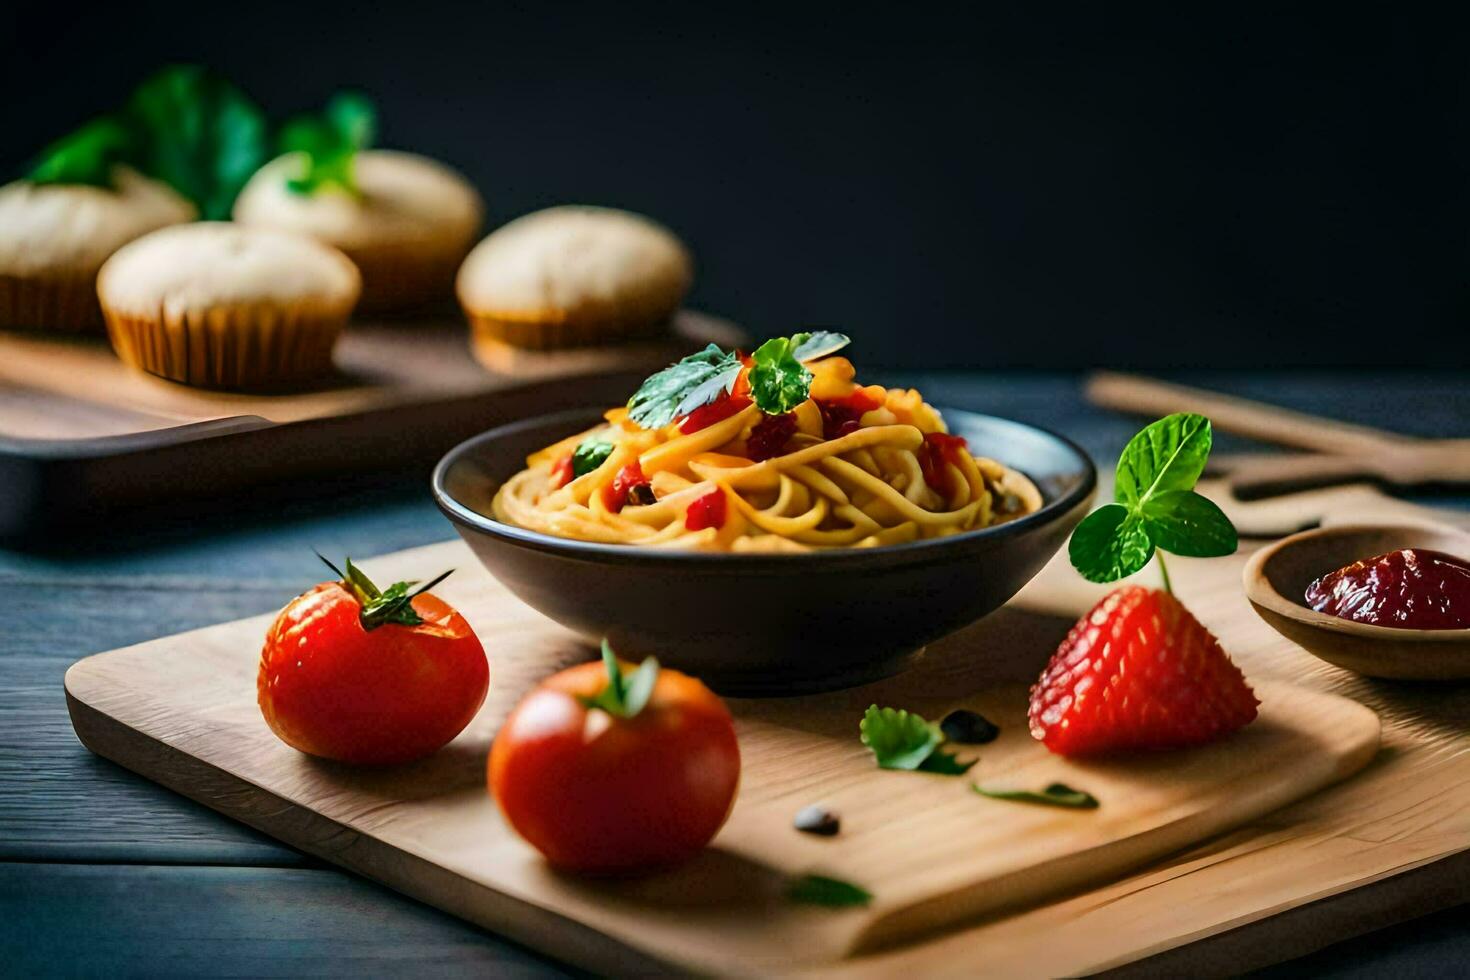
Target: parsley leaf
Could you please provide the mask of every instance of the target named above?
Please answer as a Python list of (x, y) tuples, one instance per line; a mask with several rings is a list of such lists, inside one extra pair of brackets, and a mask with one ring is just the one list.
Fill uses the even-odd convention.
[(1076, 529), (1069, 545), (1069, 556), (1075, 568), (1091, 582), (1110, 582), (1130, 575), (1144, 567), (1158, 550), (1194, 557), (1211, 557), (1232, 554), (1238, 546), (1237, 531), (1217, 505), (1192, 490), (1204, 469), (1213, 442), (1210, 421), (1198, 414), (1178, 413), (1153, 422), (1131, 440), (1119, 458), (1115, 484), (1116, 503), (1108, 504), (1088, 516)]
[(786, 891), (786, 898), (794, 903), (836, 908), (841, 907), (866, 906), (871, 903), (873, 896), (860, 886), (838, 879), (822, 875), (810, 874), (791, 879)]
[(792, 411), (808, 397), (813, 376), (794, 355), (794, 338), (775, 338), (765, 342), (754, 353), (749, 376), (752, 400), (767, 415), (781, 415)]
[(976, 760), (960, 763), (954, 754), (939, 749), (945, 740), (939, 726), (914, 713), (902, 709), (880, 708), (875, 704), (868, 708), (860, 724), (860, 740), (872, 751), (880, 768), (910, 771), (921, 770), (944, 775), (961, 775), (973, 766)]
[(611, 455), (615, 448), (613, 443), (592, 435), (578, 445), (572, 455), (573, 478), (582, 476), (595, 470)]
[(713, 343), (704, 350), (689, 356), (649, 377), (628, 401), (629, 417), (643, 429), (657, 429), (732, 390), (741, 371), (741, 361), (735, 353), (726, 353)]
[(791, 339), (792, 353), (796, 360), (804, 363), (827, 356), (847, 346), (850, 342), (850, 337), (829, 330), (795, 334)]
[(116, 116), (104, 116), (91, 121), (45, 148), (27, 173), (27, 179), (36, 184), (77, 184), (111, 188), (114, 165), (129, 160), (134, 148), (133, 137), (126, 126)]
[(972, 790), (978, 794), (993, 799), (1028, 803), (1075, 809), (1096, 809), (1099, 805), (1098, 800), (1089, 793), (1071, 788), (1065, 784), (1057, 782), (1049, 784), (1040, 792), (1021, 790), (994, 790), (982, 788), (977, 784), (972, 784)]
[(648, 656), (630, 676), (623, 675), (619, 662), (608, 641), (604, 639), (602, 645), (602, 659), (608, 675), (608, 683), (596, 696), (580, 699), (585, 707), (601, 709), (616, 717), (630, 719), (639, 714), (646, 706), (655, 688), (660, 667), (656, 659)]
[(376, 132), (376, 111), (372, 101), (362, 94), (347, 92), (333, 96), (320, 117), (304, 116), (290, 120), (282, 129), (279, 140), (281, 152), (299, 152), (305, 156), (303, 172), (287, 181), (287, 187), (295, 193), (310, 194), (331, 187), (355, 195), (359, 193), (354, 174), (354, 162), (357, 153), (371, 146)]
[(267, 156), (266, 123), (263, 111), (229, 82), (197, 65), (167, 67), (141, 84), (133, 94), (126, 109), (128, 124), (137, 141), (137, 166), (148, 175), (165, 182), (195, 204), (204, 220), (228, 220), (236, 196)]

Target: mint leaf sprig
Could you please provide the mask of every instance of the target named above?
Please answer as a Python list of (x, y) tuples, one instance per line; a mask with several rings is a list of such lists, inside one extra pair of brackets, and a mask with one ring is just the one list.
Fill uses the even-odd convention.
[(939, 725), (928, 721), (916, 713), (888, 707), (881, 708), (874, 704), (868, 708), (860, 724), (860, 740), (871, 750), (879, 767), (886, 769), (927, 772), (955, 776), (966, 773), (977, 761), (960, 762), (955, 754), (942, 749), (945, 737)]
[(95, 119), (49, 145), (38, 156), (25, 177), (34, 184), (72, 184), (111, 188), (113, 167), (132, 158), (135, 150), (135, 140), (129, 128), (116, 116), (109, 115)]
[[(1142, 569), (1159, 551), (1192, 557), (1214, 557), (1232, 554), (1239, 544), (1236, 529), (1216, 504), (1192, 490), (1204, 469), (1213, 442), (1210, 420), (1198, 414), (1176, 413), (1150, 424), (1130, 440), (1119, 459), (1116, 472), (1115, 500), (1087, 516), (1075, 530), (1069, 545), (1069, 557), (1076, 570), (1090, 581), (1104, 583), (1121, 579)], [(1172, 590), (1161, 553), (1158, 561), (1166, 590)]]
[(287, 187), (297, 194), (311, 194), (330, 188), (360, 197), (354, 166), (357, 153), (371, 146), (376, 136), (377, 116), (373, 102), (367, 96), (354, 92), (344, 92), (333, 96), (320, 116), (299, 116), (283, 125), (278, 141), (282, 153), (301, 152), (305, 163), (303, 171), (287, 181)]
[[(658, 429), (733, 392), (744, 364), (740, 356), (713, 344), (650, 376), (631, 397), (627, 405), (631, 421), (645, 429)], [(749, 378), (752, 402), (765, 414), (780, 415), (792, 410), (809, 396), (812, 376), (804, 364), (839, 351), (851, 341), (844, 335), (827, 330), (768, 340), (752, 354)]]
[(453, 569), (444, 572), (425, 584), (415, 589), (416, 581), (397, 582), (385, 589), (379, 589), (365, 573), (348, 558), (344, 562), (345, 572), (318, 552), (317, 557), (338, 576), (341, 585), (357, 599), (360, 605), (359, 619), (364, 630), (369, 631), (385, 625), (417, 626), (424, 622), (412, 605), (412, 600), (442, 582), (452, 573)]
[(625, 677), (619, 662), (608, 641), (604, 639), (602, 643), (602, 659), (608, 675), (608, 683), (596, 696), (580, 699), (584, 707), (602, 709), (612, 716), (626, 720), (634, 718), (646, 707), (656, 685), (660, 668), (657, 660), (652, 657), (645, 658), (632, 674)]
[(121, 110), (91, 121), (45, 148), (27, 173), (27, 179), (37, 184), (75, 184), (111, 188), (115, 165), (128, 164), (147, 176), (166, 183), (196, 206), (202, 219), (227, 220), (240, 189), (267, 158), (266, 118), (258, 106), (227, 80), (197, 65), (175, 65), (163, 69), (139, 84)]

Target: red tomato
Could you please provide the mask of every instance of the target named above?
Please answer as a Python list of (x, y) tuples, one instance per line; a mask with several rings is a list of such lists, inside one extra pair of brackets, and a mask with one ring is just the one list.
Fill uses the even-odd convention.
[(727, 515), (727, 500), (723, 490), (717, 488), (692, 501), (686, 512), (685, 526), (688, 531), (696, 531), (708, 528), (723, 528)]
[(701, 430), (738, 413), (750, 404), (750, 398), (743, 394), (726, 396), (700, 407), (683, 417), (678, 426), (681, 433), (688, 434)]
[(714, 837), (731, 810), (739, 779), (740, 757), (732, 719), (723, 702), (696, 679), (672, 670), (660, 670), (646, 707), (629, 719), (586, 705), (584, 699), (596, 698), (610, 682), (604, 663), (593, 662), (566, 669), (543, 681), (516, 706), (495, 738), (489, 762), (489, 788), (509, 823), (556, 867), (584, 874), (624, 874), (672, 866), (693, 857)]
[(308, 754), (352, 763), (375, 764), (400, 763), (427, 756), (449, 742), (469, 724), (483, 702), (488, 688), (488, 663), (482, 646), (464, 618), (440, 599), (426, 593), (413, 597), (410, 605), (422, 622), (411, 626), (391, 622), (365, 630), (360, 599), (340, 582), (324, 582), (289, 603), (268, 630), (258, 673), (258, 702), (268, 725), (284, 742)]
[(573, 455), (569, 452), (552, 465), (550, 473), (550, 487), (557, 490), (569, 483), (575, 478)]
[(649, 486), (649, 480), (643, 474), (639, 461), (635, 459), (620, 470), (612, 482), (604, 486), (601, 491), (603, 502), (607, 509), (614, 513), (620, 512), (638, 488)]
[(953, 490), (948, 464), (958, 465), (959, 451), (967, 447), (966, 440), (962, 437), (936, 432), (926, 433), (918, 454), (918, 460), (926, 483), (938, 493), (949, 497)]

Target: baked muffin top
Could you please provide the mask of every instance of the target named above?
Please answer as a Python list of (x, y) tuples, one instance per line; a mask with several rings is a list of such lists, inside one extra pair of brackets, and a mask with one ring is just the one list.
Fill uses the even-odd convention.
[(467, 247), (483, 220), (483, 204), (476, 190), (456, 171), (433, 160), (410, 153), (388, 150), (366, 150), (356, 153), (353, 164), (358, 196), (337, 188), (323, 188), (311, 193), (299, 193), (288, 188), (288, 181), (303, 171), (306, 161), (301, 153), (287, 153), (266, 164), (251, 178), (234, 205), (235, 221), (309, 234), (345, 250), (401, 246), (460, 251)]
[(228, 222), (204, 222), (166, 228), (147, 235), (121, 248), (103, 266), (98, 277), (98, 295), (107, 310), (128, 313), (176, 313), (219, 306), (276, 303), (286, 305), (302, 303), (350, 309), (359, 296), (361, 281), (357, 267), (339, 251), (311, 237), (264, 228), (252, 228)]
[(155, 229), (194, 220), (196, 207), (166, 184), (141, 175), (123, 164), (114, 168), (112, 189), (78, 184), (36, 184), (23, 180), (0, 187), (0, 274), (28, 276), (45, 274), (91, 276), (106, 258), (123, 245)]
[(588, 311), (673, 310), (683, 298), (692, 280), (692, 261), (685, 247), (672, 232), (648, 218), (617, 209), (568, 205), (534, 212), (510, 222), (483, 239), (470, 253), (458, 273), (457, 288), (462, 304), (478, 315), (518, 320), (566, 320)]

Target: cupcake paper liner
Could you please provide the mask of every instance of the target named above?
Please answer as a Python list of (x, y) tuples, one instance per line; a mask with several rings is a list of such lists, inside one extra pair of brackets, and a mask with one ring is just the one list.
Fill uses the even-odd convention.
[(78, 333), (102, 333), (103, 320), (95, 289), (95, 277), (34, 277), (0, 274), (0, 328), (8, 329)]
[(348, 311), (300, 305), (289, 307), (271, 304), (250, 306), (226, 306), (182, 312), (159, 310), (154, 316), (105, 310), (108, 334), (120, 359), (149, 373), (190, 385), (218, 388), (262, 388), (314, 378), (330, 372), (333, 347), (346, 322)]
[(634, 316), (625, 311), (599, 310), (582, 310), (574, 317), (557, 318), (550, 316), (543, 319), (529, 317), (483, 314), (465, 307), (465, 313), (475, 337), (498, 341), (522, 348), (537, 350), (562, 349), (653, 338), (663, 333), (673, 310), (661, 308), (655, 312)]

